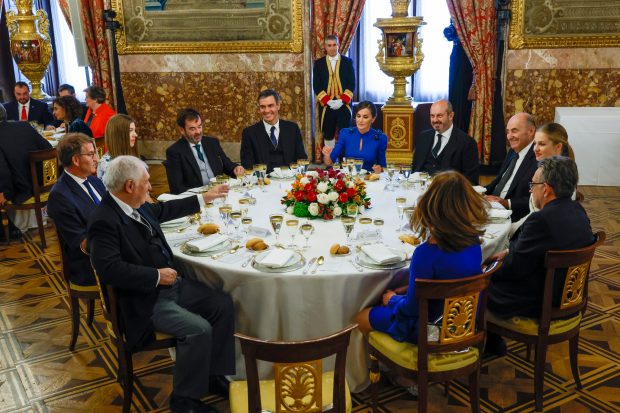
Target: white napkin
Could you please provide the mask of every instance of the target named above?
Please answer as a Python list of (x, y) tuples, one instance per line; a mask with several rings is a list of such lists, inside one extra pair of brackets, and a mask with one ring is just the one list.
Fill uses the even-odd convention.
[(228, 183), (230, 187), (238, 186), (241, 185), (241, 181), (239, 179), (231, 178), (230, 178)]
[(280, 178), (290, 178), (294, 176), (295, 175), (295, 171), (288, 169), (283, 170), (279, 167), (275, 167), (270, 174), (271, 177)]
[(383, 244), (371, 244), (362, 246), (361, 249), (367, 256), (377, 263), (381, 265), (396, 263), (402, 261), (402, 256), (396, 254), (389, 249)]
[(480, 186), (481, 185), (477, 185), (472, 188), (478, 193), (481, 194), (485, 194), (487, 190), (486, 187)]
[(188, 241), (186, 245), (192, 252), (202, 252), (207, 251), (224, 242), (228, 239), (225, 235), (219, 234), (213, 234), (213, 235), (203, 238), (196, 240)]
[(406, 243), (405, 243), (400, 246), (400, 247), (406, 255), (406, 259), (410, 260), (416, 247), (410, 244)]
[(176, 195), (174, 194), (163, 193), (157, 197), (157, 201), (163, 202), (185, 198), (191, 196), (195, 196), (195, 194), (189, 193), (185, 193)]
[(496, 209), (494, 208), (490, 210), (489, 209), (488, 214), (490, 219), (496, 218), (505, 219), (510, 218), (511, 214), (512, 214), (512, 210), (500, 209)]
[(253, 235), (261, 237), (266, 237), (270, 235), (271, 235), (271, 231), (268, 229), (256, 226), (250, 226), (248, 230), (249, 235)]
[(187, 222), (187, 218), (186, 217), (182, 217), (180, 218), (174, 219), (164, 222), (160, 223), (161, 228), (162, 227), (165, 227), (176, 226), (184, 223)]
[(285, 266), (294, 255), (293, 251), (281, 249), (278, 248), (271, 251), (264, 256), (260, 262), (261, 265), (272, 268), (277, 268)]

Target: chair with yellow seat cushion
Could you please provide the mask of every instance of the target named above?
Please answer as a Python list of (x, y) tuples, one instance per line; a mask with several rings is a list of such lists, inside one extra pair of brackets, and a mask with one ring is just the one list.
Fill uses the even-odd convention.
[(6, 241), (10, 244), (8, 221), (8, 215), (10, 211), (27, 210), (34, 210), (41, 242), (42, 248), (46, 249), (45, 229), (43, 223), (42, 209), (46, 206), (50, 190), (58, 179), (59, 171), (56, 148), (29, 152), (29, 160), (31, 175), (31, 179), (33, 190), (33, 196), (19, 205), (9, 202), (0, 207), (0, 217), (4, 226)]
[(418, 345), (394, 340), (391, 336), (377, 331), (370, 332), (368, 339), (371, 362), (370, 375), (373, 412), (377, 412), (377, 388), (380, 377), (379, 362), (383, 363), (396, 374), (416, 381), (418, 386), (418, 412), (423, 413), (427, 411), (428, 397), (428, 386), (430, 382), (447, 382), (461, 376), (468, 376), (471, 406), (472, 412), (479, 412), (479, 386), (480, 356), (485, 337), (485, 324), (486, 294), (482, 293), (489, 287), (491, 275), (502, 265), (496, 261), (482, 274), (471, 277), (449, 280), (417, 279), (415, 287), (416, 297), (418, 301), (419, 320), (428, 320), (429, 300), (443, 300), (444, 304), (443, 318), (437, 341), (429, 341), (427, 323), (420, 322), (418, 329)]
[[(230, 413), (242, 413), (268, 411), (276, 413), (293, 411), (297, 413), (349, 413), (351, 409), (351, 398), (345, 378), (346, 355), (351, 332), (358, 325), (351, 325), (336, 333), (319, 339), (291, 342), (262, 340), (237, 333), (235, 335), (240, 341), (245, 362), (247, 381), (235, 381), (230, 384)], [(259, 380), (258, 374), (257, 359), (274, 364), (274, 380)], [(322, 372), (322, 359), (336, 354), (334, 371)]]
[(67, 290), (67, 294), (69, 298), (69, 303), (72, 325), (72, 334), (69, 346), (70, 351), (74, 351), (79, 332), (80, 322), (80, 299), (86, 300), (87, 306), (87, 324), (92, 325), (94, 314), (94, 301), (100, 298), (99, 289), (97, 285), (83, 286), (75, 284), (70, 279), (68, 258), (65, 250), (63, 246), (64, 244), (62, 237), (53, 221), (50, 219), (51, 225), (55, 232), (58, 242), (58, 246), (61, 258), (61, 271)]
[(176, 337), (156, 331), (154, 339), (147, 343), (141, 350), (132, 352), (127, 344), (123, 327), (120, 316), (120, 309), (114, 288), (109, 285), (102, 286), (96, 271), (93, 269), (101, 300), (104, 317), (106, 318), (107, 325), (106, 329), (111, 340), (115, 345), (117, 350), (118, 366), (118, 371), (117, 378), (123, 389), (123, 413), (129, 413), (131, 408), (134, 376), (133, 369), (133, 354), (146, 351), (165, 349), (176, 347)]
[[(564, 251), (548, 251), (545, 258), (545, 266), (546, 270), (540, 319), (536, 320), (528, 318), (516, 317), (509, 319), (503, 319), (488, 311), (487, 316), (487, 331), (527, 344), (527, 359), (529, 359), (531, 347), (535, 347), (534, 376), (535, 404), (536, 411), (542, 411), (543, 407), (542, 398), (547, 346), (569, 340), (569, 356), (572, 374), (577, 388), (581, 388), (577, 361), (580, 324), (587, 305), (589, 273), (591, 261), (597, 247), (603, 243), (606, 237), (605, 232), (599, 231), (596, 235), (597, 242), (583, 249)], [(553, 291), (556, 274), (564, 277), (562, 296), (558, 305), (554, 306)]]

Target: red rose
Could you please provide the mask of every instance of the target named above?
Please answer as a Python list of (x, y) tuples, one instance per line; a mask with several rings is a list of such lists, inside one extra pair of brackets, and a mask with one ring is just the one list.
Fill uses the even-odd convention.
[(343, 192), (339, 194), (339, 202), (344, 203), (346, 203), (348, 200), (348, 196), (346, 192)]
[(313, 190), (311, 190), (307, 192), (307, 200), (311, 202), (312, 202), (316, 201), (317, 197), (317, 193)]
[(356, 195), (356, 191), (355, 188), (348, 188), (346, 192), (349, 197), (352, 197)]
[(306, 184), (304, 188), (305, 191), (307, 192), (312, 191), (314, 190), (314, 186), (312, 182), (309, 182), (311, 183)]
[(346, 186), (344, 181), (340, 180), (339, 180), (334, 184), (334, 188), (337, 192), (341, 192), (345, 187)]
[(294, 196), (297, 201), (301, 201), (303, 199), (304, 193), (301, 191), (299, 191), (295, 193)]

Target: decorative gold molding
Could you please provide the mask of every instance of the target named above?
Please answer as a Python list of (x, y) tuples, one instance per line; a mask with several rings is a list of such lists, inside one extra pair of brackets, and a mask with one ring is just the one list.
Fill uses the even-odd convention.
[[(116, 32), (116, 38), (117, 50), (119, 54), (148, 54), (219, 53), (277, 52), (301, 53), (303, 49), (302, 22), (302, 0), (290, 0), (291, 9), (291, 16), (290, 23), (281, 21), (283, 16), (274, 13), (280, 2), (275, 0), (265, 0), (265, 6), (266, 14), (258, 19), (262, 25), (269, 29), (282, 27), (283, 24), (290, 24), (290, 38), (279, 40), (217, 41), (206, 41), (202, 42), (186, 41), (162, 42), (150, 42), (146, 40), (148, 31), (153, 27), (154, 22), (145, 15), (143, 7), (137, 6), (133, 7), (134, 16), (124, 16), (124, 2), (135, 3), (131, 0), (111, 0), (112, 9), (116, 11), (118, 20), (121, 22), (122, 28)], [(134, 40), (130, 39), (126, 28), (130, 28)], [(201, 21), (195, 21), (196, 26), (201, 26)], [(226, 30), (234, 30), (233, 27)]]
[[(616, 33), (599, 33), (589, 34), (585, 29), (590, 28), (596, 24), (601, 24), (602, 19), (593, 12), (594, 16), (587, 16), (588, 3), (580, 0), (568, 1), (551, 0), (544, 3), (537, 0), (512, 0), (512, 17), (510, 25), (509, 45), (510, 49), (523, 49), (577, 47), (615, 47), (620, 46), (620, 30)], [(563, 34), (553, 34), (552, 30), (549, 34), (541, 34), (548, 31), (555, 24), (563, 20), (572, 22), (580, 18), (579, 22), (585, 28), (583, 32), (578, 32)], [(528, 13), (537, 19), (535, 29), (543, 33), (526, 33), (532, 29), (526, 28), (526, 20)], [(569, 10), (572, 14), (576, 9), (585, 10), (582, 15), (567, 16)], [(615, 6), (618, 11), (617, 1), (609, 0), (609, 7)], [(591, 6), (592, 9), (605, 7), (600, 2), (595, 6)], [(617, 26), (617, 23), (610, 22), (610, 26)], [(612, 13), (608, 13), (605, 17), (612, 17)]]

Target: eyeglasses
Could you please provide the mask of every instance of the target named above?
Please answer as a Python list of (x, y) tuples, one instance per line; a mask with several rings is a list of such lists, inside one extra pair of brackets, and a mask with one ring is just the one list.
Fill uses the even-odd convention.
[(89, 152), (87, 153), (80, 153), (77, 155), (85, 156), (93, 158), (98, 153), (94, 152)]
[(534, 185), (543, 184), (547, 183), (545, 182), (534, 182), (530, 181), (529, 184), (529, 189), (532, 190)]

